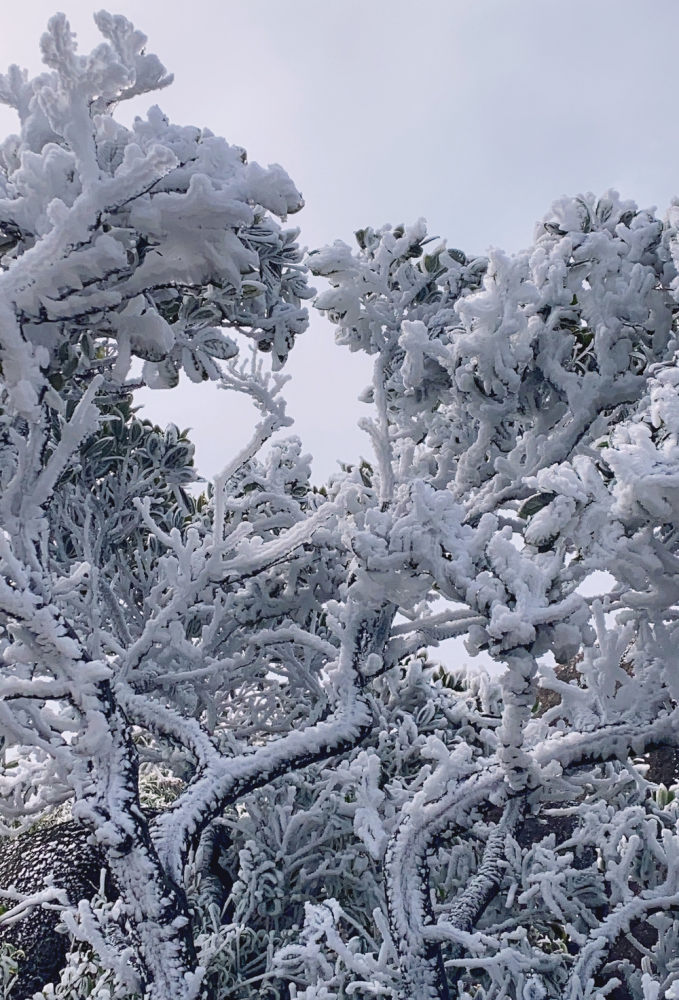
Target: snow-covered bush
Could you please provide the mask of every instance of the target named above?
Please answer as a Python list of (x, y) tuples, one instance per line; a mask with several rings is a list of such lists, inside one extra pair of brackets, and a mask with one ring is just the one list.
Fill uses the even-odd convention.
[[(375, 454), (316, 489), (298, 439), (272, 437), (287, 425), (281, 368), (308, 319), (301, 302), (312, 295), (294, 231), (277, 224), (303, 202), (281, 167), (261, 168), (206, 130), (172, 126), (156, 107), (127, 130), (111, 115), (118, 101), (166, 86), (171, 79), (128, 20), (96, 14), (105, 43), (81, 57), (64, 16), (53, 17), (41, 46), (49, 72), (31, 81), (14, 66), (0, 81), (0, 98), (18, 110), (22, 131), (2, 144), (0, 219), (0, 643), (1, 812), (7, 836), (68, 810), (104, 854), (113, 893), (69, 900), (55, 882), (24, 892), (2, 885), (5, 926), (39, 906), (57, 907), (74, 944), (61, 980), (43, 996), (301, 998), (387, 997), (531, 1000), (679, 996), (679, 845), (673, 749), (679, 742), (677, 650), (679, 461), (677, 205), (662, 220), (611, 193), (557, 201), (525, 253), (474, 258), (428, 240), (425, 225), (359, 231), (356, 252), (341, 242), (308, 255), (308, 268), (328, 282), (315, 303), (337, 326), (337, 343), (375, 357), (374, 379), (362, 397), (373, 409), (363, 422)], [(133, 408), (136, 387), (173, 389), (182, 375), (249, 395), (262, 414), (249, 443), (200, 496), (187, 433), (146, 423)], [(438, 666), (434, 649), (453, 636), (465, 636), (470, 655), (486, 649), (504, 673)], [(597, 570), (614, 579), (609, 592), (586, 598), (581, 585)]]

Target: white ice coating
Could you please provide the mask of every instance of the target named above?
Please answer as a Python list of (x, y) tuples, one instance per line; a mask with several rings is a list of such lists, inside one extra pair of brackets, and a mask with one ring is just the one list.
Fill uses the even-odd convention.
[[(157, 106), (127, 130), (112, 115), (118, 101), (167, 86), (172, 79), (127, 19), (96, 14), (105, 43), (83, 57), (62, 14), (52, 19), (41, 46), (48, 71), (32, 81), (14, 66), (0, 80), (0, 99), (18, 110), (22, 130), (0, 146), (0, 585), (0, 817), (10, 836), (67, 804), (103, 852), (120, 897), (105, 911), (47, 884), (28, 894), (1, 885), (13, 921), (42, 904), (64, 906), (67, 928), (114, 978), (117, 1000), (136, 990), (152, 1000), (188, 1000), (201, 994), (204, 973), (251, 1000), (269, 988), (305, 1000), (357, 995), (461, 1000), (595, 1000), (621, 983), (651, 1000), (678, 995), (679, 901), (675, 747), (679, 747), (679, 421), (677, 205), (662, 220), (611, 192), (556, 201), (525, 252), (473, 258), (428, 239), (425, 223), (357, 232), (358, 250), (339, 242), (302, 257), (295, 231), (276, 222), (302, 207), (302, 198), (281, 166), (261, 167), (207, 129), (173, 126)], [(374, 357), (374, 379), (362, 396), (374, 461), (347, 467), (319, 490), (299, 440), (273, 436), (288, 426), (281, 369), (307, 323), (308, 270), (328, 281), (314, 304), (335, 323), (337, 344)], [(197, 480), (188, 434), (142, 421), (131, 404), (134, 388), (172, 389), (183, 376), (247, 395), (260, 413), (249, 442), (231, 458), (227, 438), (223, 471), (199, 498), (186, 487)], [(470, 667), (438, 668), (426, 650), (461, 635), (471, 656), (485, 649), (503, 671), (498, 680)], [(581, 585), (595, 573), (615, 584), (592, 599)], [(143, 377), (129, 378), (134, 357), (143, 360)]]

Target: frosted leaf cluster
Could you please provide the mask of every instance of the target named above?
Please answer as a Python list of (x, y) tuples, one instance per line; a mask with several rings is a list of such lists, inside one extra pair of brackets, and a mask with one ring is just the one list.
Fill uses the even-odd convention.
[[(173, 126), (157, 107), (127, 130), (112, 117), (118, 101), (165, 87), (172, 79), (128, 20), (101, 12), (95, 17), (105, 42), (83, 57), (62, 14), (52, 19), (41, 44), (47, 71), (32, 81), (15, 66), (0, 81), (0, 98), (18, 111), (22, 131), (2, 144), (0, 171), (0, 700), (0, 817), (7, 837), (69, 812), (104, 855), (112, 898), (65, 899), (59, 886), (41, 885), (28, 895), (0, 885), (16, 908), (59, 905), (74, 947), (53, 995), (188, 1000), (200, 996), (313, 1000), (382, 996), (410, 1000), (593, 1000), (605, 996), (643, 1000), (679, 996), (679, 817), (674, 785), (679, 777), (678, 542), (674, 519), (679, 499), (678, 206), (662, 219), (611, 192), (556, 201), (525, 252), (472, 258), (428, 237), (425, 223), (358, 231), (356, 250), (340, 242), (302, 257), (295, 231), (278, 223), (304, 203), (282, 167), (262, 168), (207, 130)], [(300, 440), (277, 433), (287, 427), (281, 368), (307, 322), (308, 270), (324, 281), (314, 305), (335, 324), (337, 343), (375, 359), (363, 423), (375, 454), (315, 487)], [(249, 441), (200, 494), (189, 434), (147, 422), (133, 406), (136, 388), (172, 389), (184, 377), (248, 396), (260, 414)], [(436, 647), (462, 635), (471, 657), (485, 649), (503, 672), (437, 664)], [(593, 598), (583, 585), (596, 571), (613, 584)]]

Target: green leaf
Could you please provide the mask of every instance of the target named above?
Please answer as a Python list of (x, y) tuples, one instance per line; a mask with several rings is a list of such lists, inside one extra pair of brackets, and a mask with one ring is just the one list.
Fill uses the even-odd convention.
[(192, 346), (199, 348), (212, 357), (222, 360), (228, 360), (236, 356), (239, 352), (239, 348), (235, 341), (215, 328), (202, 331), (192, 342)]
[(110, 456), (114, 451), (116, 444), (116, 439), (112, 436), (106, 436), (96, 440), (92, 445), (85, 449), (82, 457), (89, 462), (93, 462), (102, 458)]
[(173, 360), (169, 357), (159, 362), (153, 363), (151, 371), (153, 372), (154, 380), (153, 388), (174, 388), (178, 385), (179, 379), (179, 374), (176, 366)]
[(154, 433), (150, 433), (147, 438), (145, 444), (146, 451), (152, 461), (158, 461), (163, 451), (163, 444), (158, 434)]
[(545, 507), (555, 499), (558, 494), (551, 492), (545, 492), (536, 494), (527, 499), (521, 506), (518, 512), (518, 516), (525, 520), (529, 517), (535, 514)]
[(142, 440), (144, 433), (144, 426), (141, 421), (135, 418), (131, 422), (129, 426), (129, 441), (132, 446), (137, 445)]

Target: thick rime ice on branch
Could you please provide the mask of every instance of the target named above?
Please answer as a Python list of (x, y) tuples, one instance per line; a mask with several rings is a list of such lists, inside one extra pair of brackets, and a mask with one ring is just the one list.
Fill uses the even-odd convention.
[[(526, 252), (475, 258), (428, 238), (425, 223), (357, 232), (357, 249), (338, 243), (303, 256), (295, 231), (278, 224), (304, 203), (282, 167), (250, 164), (244, 151), (203, 130), (171, 125), (157, 106), (127, 130), (112, 117), (118, 101), (168, 86), (172, 79), (128, 20), (96, 14), (105, 42), (81, 56), (65, 17), (54, 16), (41, 43), (47, 71), (32, 81), (15, 66), (0, 78), (0, 99), (17, 110), (21, 128), (0, 149), (0, 815), (7, 837), (69, 816), (86, 836), (108, 869), (97, 894), (81, 899), (43, 871), (1, 887), (0, 931), (56, 907), (73, 944), (60, 980), (45, 996), (334, 1000), (354, 996), (441, 1000), (655, 998), (679, 996), (679, 810), (672, 786), (679, 775), (679, 520), (678, 204), (662, 220), (611, 192), (556, 201)], [(286, 356), (307, 326), (308, 270), (325, 280), (315, 304), (336, 326), (338, 344), (374, 357), (374, 379), (361, 397), (371, 408), (363, 422), (375, 455), (314, 488), (300, 441), (271, 437), (290, 424), (282, 394)], [(248, 395), (261, 413), (248, 445), (232, 459), (225, 427), (225, 470), (199, 494), (188, 433), (145, 422), (134, 409), (135, 388), (173, 389), (184, 376)], [(505, 671), (495, 680), (480, 670), (441, 668), (430, 655), (452, 636), (465, 636), (470, 655), (485, 649)], [(580, 584), (593, 573), (615, 581), (609, 592), (584, 598)], [(23, 960), (2, 946), (2, 976)]]

